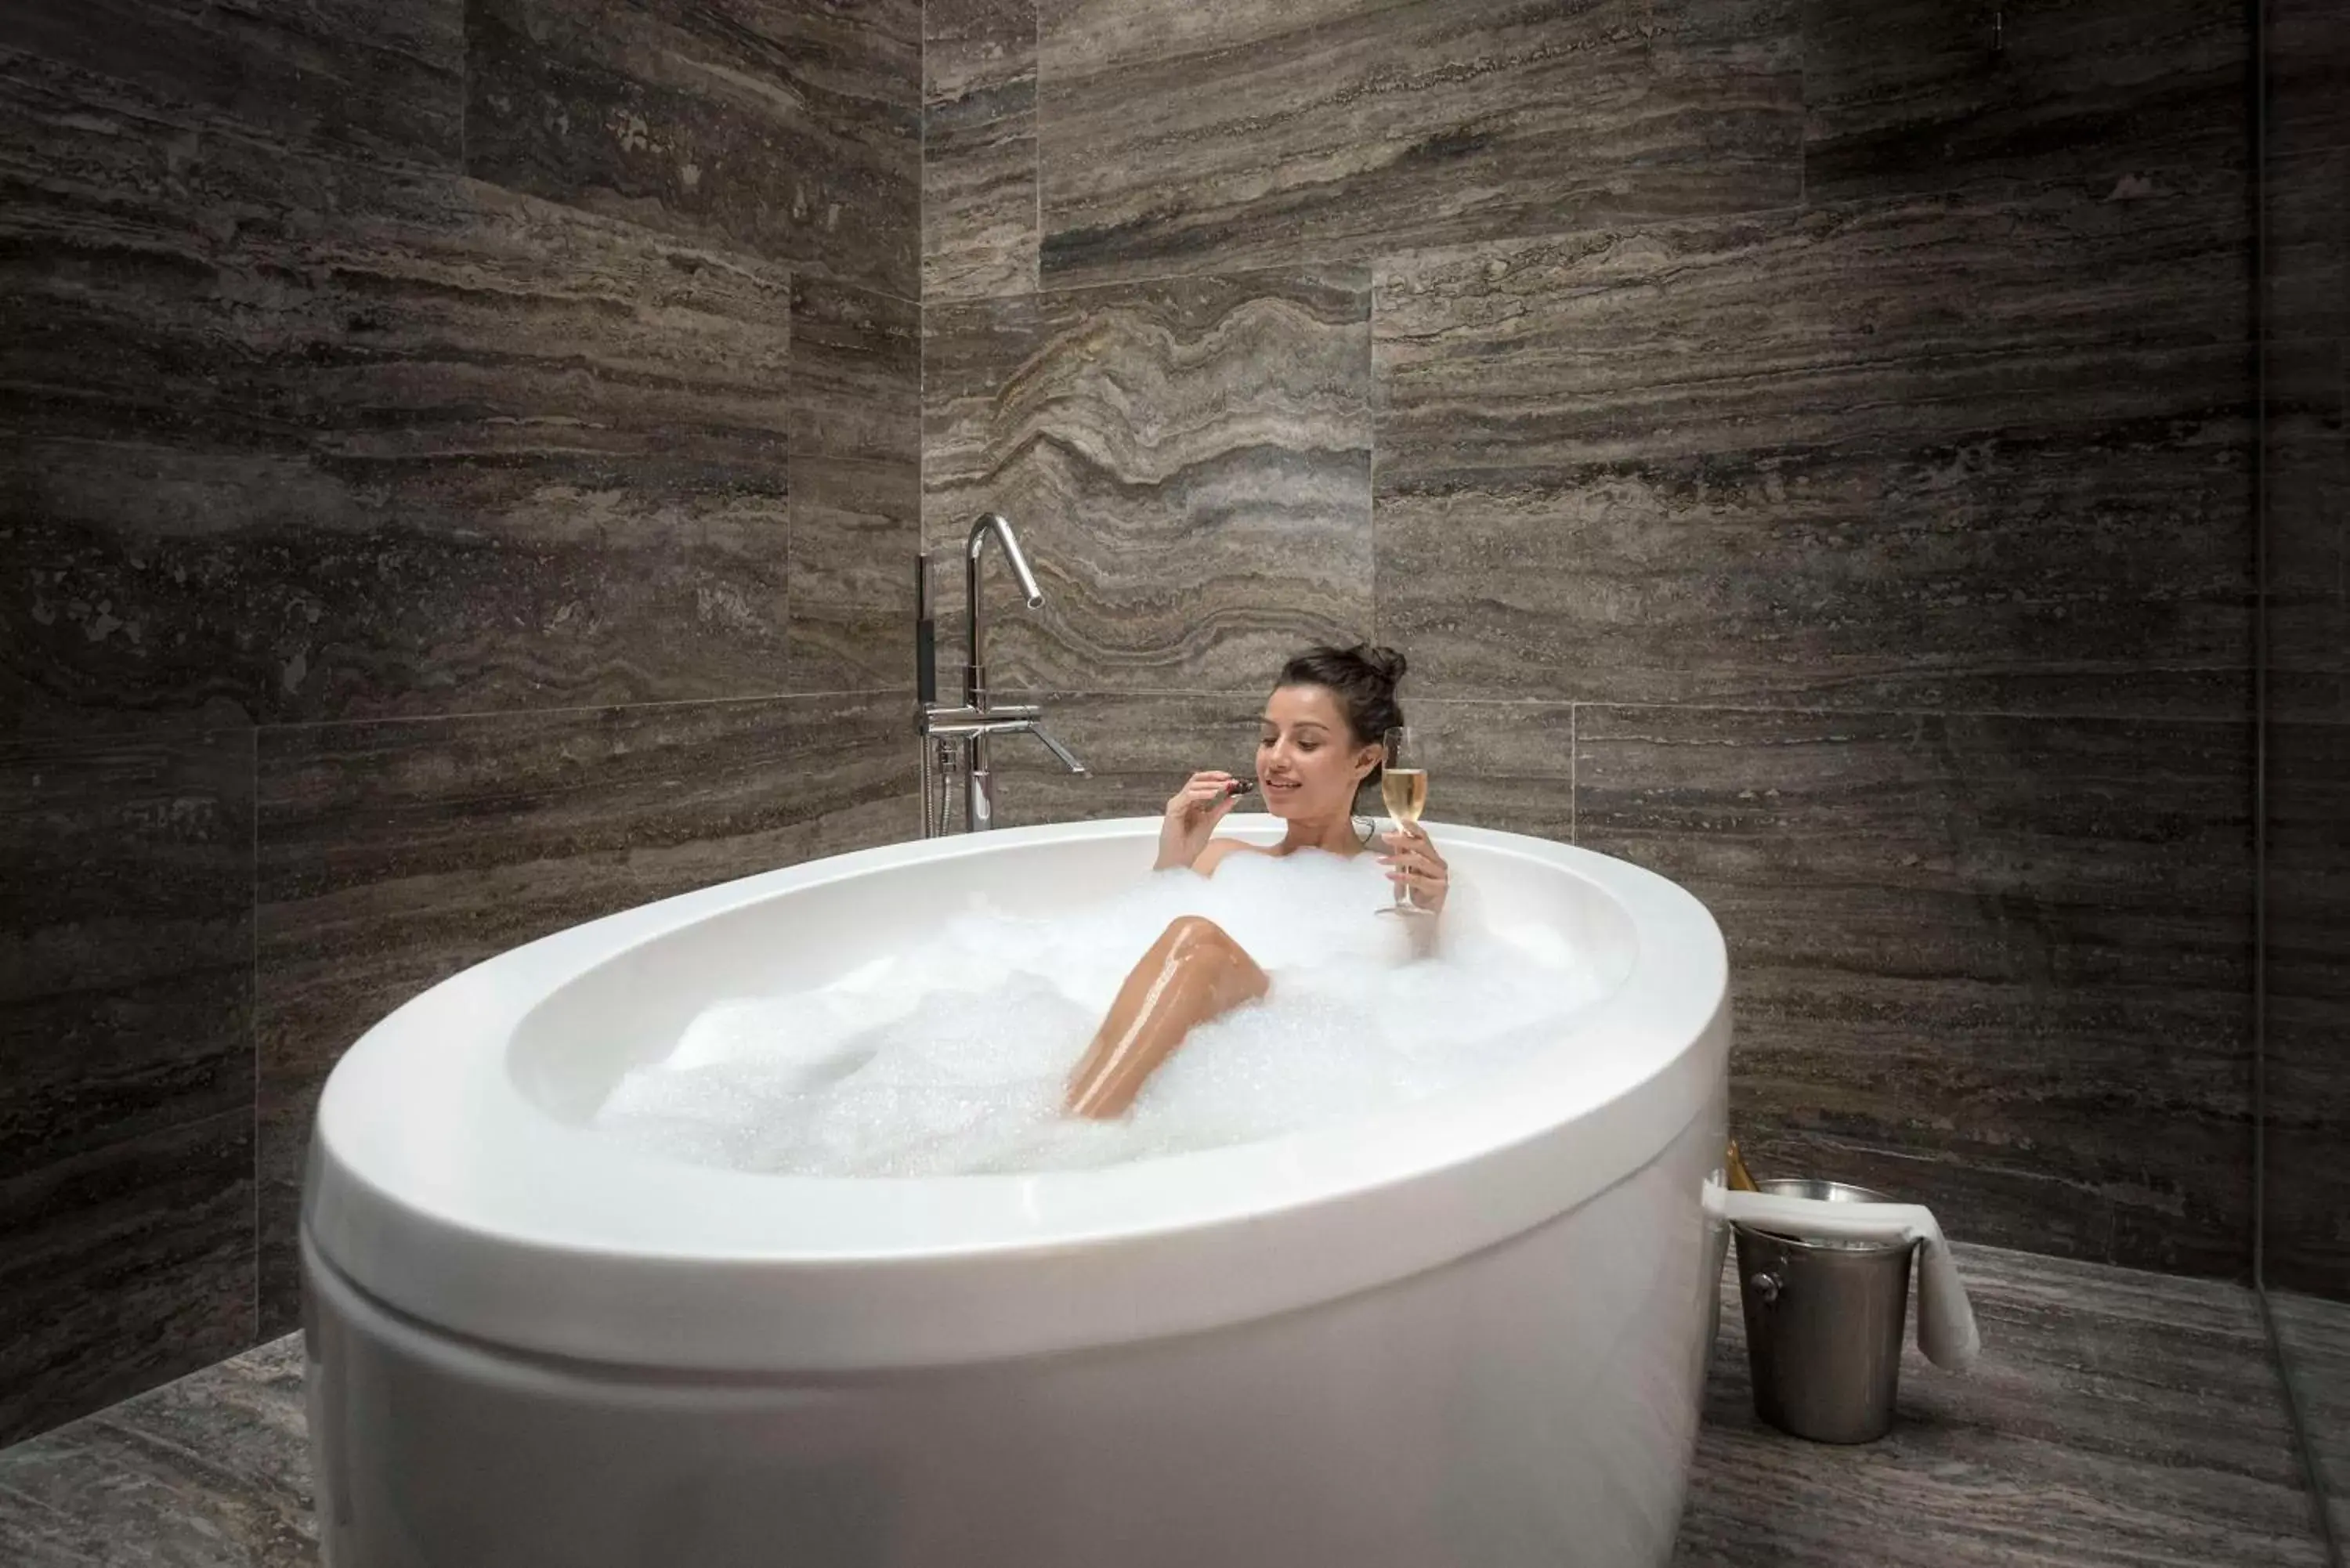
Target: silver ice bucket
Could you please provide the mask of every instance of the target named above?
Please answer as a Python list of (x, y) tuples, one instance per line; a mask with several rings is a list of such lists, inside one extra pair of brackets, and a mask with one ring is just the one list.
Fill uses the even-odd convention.
[[(1914, 1244), (1803, 1239), (1783, 1225), (1766, 1229), (1742, 1220), (1733, 1226), (1754, 1404), (1762, 1420), (1798, 1437), (1831, 1443), (1864, 1443), (1881, 1438), (1893, 1423)], [(1756, 1184), (1765, 1193), (1845, 1202), (1884, 1202), (1891, 1199), (1868, 1189), (1826, 1180), (1773, 1179)]]

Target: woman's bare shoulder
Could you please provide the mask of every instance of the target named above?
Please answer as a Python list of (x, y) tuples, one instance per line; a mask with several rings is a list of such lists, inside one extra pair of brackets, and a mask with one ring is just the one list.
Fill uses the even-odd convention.
[(1263, 847), (1234, 838), (1218, 838), (1211, 841), (1202, 850), (1193, 864), (1193, 869), (1202, 876), (1211, 876), (1223, 860), (1235, 854), (1263, 854), (1268, 852)]

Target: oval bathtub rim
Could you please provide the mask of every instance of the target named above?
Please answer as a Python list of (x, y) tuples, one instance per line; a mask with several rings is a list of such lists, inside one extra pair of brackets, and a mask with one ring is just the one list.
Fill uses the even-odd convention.
[[(369, 1062), (390, 1057), (401, 1033), (457, 1019), (494, 1027), (497, 1040), (460, 1050), (474, 1089), (504, 1082), (496, 1109), (512, 1123), (523, 1101), (505, 1072), (514, 1023), (558, 983), (509, 989), (522, 976), (577, 975), (667, 932), (742, 906), (891, 866), (1016, 851), (1025, 845), (1155, 835), (1155, 817), (1003, 829), (979, 841), (912, 841), (762, 872), (589, 921), (502, 953), (412, 998), (360, 1038), (320, 1096), (303, 1224), (327, 1262), (394, 1308), (497, 1344), (602, 1360), (643, 1358), (706, 1369), (907, 1366), (1055, 1350), (1208, 1327), (1366, 1288), (1503, 1240), (1610, 1186), (1679, 1133), (1727, 1073), (1727, 969), (1720, 929), (1694, 897), (1654, 873), (1575, 846), (1454, 825), (1443, 832), (1627, 895), (1639, 949), (1618, 992), (1576, 1020), (1575, 1039), (1590, 1040), (1611, 1012), (1617, 1029), (1667, 1023), (1678, 1045), (1646, 1056), (1647, 1068), (1562, 1117), (1536, 1094), (1555, 1053), (1395, 1111), (1291, 1135), (1092, 1170), (931, 1179), (827, 1179), (725, 1171), (660, 1162), (667, 1204), (728, 1191), (775, 1220), (882, 1193), (911, 1221), (894, 1243), (841, 1250), (726, 1245), (707, 1231), (665, 1247), (484, 1216), (412, 1184), (413, 1161), (382, 1159), (386, 1118), (364, 1114)], [(1669, 996), (1638, 989), (1659, 935), (1679, 938), (1681, 985)], [(1171, 1177), (1200, 1179), (1188, 1202), (1131, 1205)], [(535, 1106), (518, 1124), (543, 1137), (556, 1127)], [(505, 992), (493, 1020), (467, 1014)]]
[[(1180, 1222), (1141, 1227), (1123, 1221), (1111, 1231), (1027, 1225), (993, 1243), (973, 1244), (960, 1216), (950, 1256), (1003, 1251), (1030, 1256), (1060, 1241), (1082, 1246), (1138, 1234), (1153, 1235), (1274, 1213), (1300, 1202), (1417, 1178), (1468, 1154), (1503, 1148), (1560, 1124), (1531, 1114), (1514, 1127), (1492, 1127), (1489, 1106), (1532, 1080), (1555, 1075), (1557, 1064), (1539, 1050), (1503, 1072), (1372, 1116), (1271, 1137), (1092, 1168), (933, 1178), (833, 1178), (750, 1172), (688, 1165), (630, 1150), (587, 1128), (565, 1128), (564, 1140), (646, 1174), (817, 1203), (874, 1194), (935, 1200), (941, 1193), (963, 1193), (993, 1209), (1014, 1194), (1048, 1201), (1060, 1194), (1148, 1184), (1211, 1165), (1261, 1164), (1358, 1145), (1408, 1123), (1419, 1134), (1418, 1158), (1381, 1157), (1379, 1178), (1329, 1184), (1323, 1166), (1309, 1190), (1292, 1188), (1281, 1201), (1253, 1193), (1239, 1209), (1195, 1203)], [(591, 969), (615, 961), (678, 929), (731, 910), (895, 864), (995, 853), (1028, 843), (1155, 835), (1157, 818), (1127, 818), (994, 831), (976, 845), (966, 839), (928, 841), (951, 846), (936, 854), (899, 855), (923, 843), (879, 846), (750, 876), (613, 913), (495, 955), (421, 992), (361, 1035), (330, 1075), (317, 1111), (320, 1133), (380, 1131), (382, 1125), (330, 1127), (346, 1070), (412, 1012), (493, 978), (511, 961), (577, 940), (587, 950), (559, 959), (561, 971), (504, 1020), (496, 1047), (470, 1054), (467, 1064), (482, 1069), (476, 1087), (500, 1089), (502, 1108), (542, 1115), (525, 1096), (514, 1094), (504, 1072), (514, 1030), (539, 1001)], [(1711, 915), (1684, 889), (1640, 867), (1589, 851), (1490, 830), (1431, 823), (1449, 835), (1474, 838), (1508, 854), (1523, 844), (1607, 864), (1612, 879), (1630, 874), (1700, 917), (1711, 941), (1694, 994), (1712, 1002), (1692, 1015), (1693, 1030), (1726, 999), (1726, 953)], [(863, 1245), (820, 1259), (795, 1253), (788, 1260), (808, 1267), (831, 1262), (863, 1266), (941, 1254), (941, 1244), (926, 1237), (913, 1248)], [(1629, 979), (1613, 993), (1574, 1017), (1578, 1042), (1623, 1025), (1616, 1015), (1639, 1001)], [(1460, 1147), (1430, 1136), (1430, 1125), (1462, 1120), (1485, 1107), (1488, 1134)], [(706, 1234), (690, 1250), (639, 1245), (607, 1248), (608, 1256), (709, 1259), (714, 1243)], [(1604, 1110), (1642, 1081), (1633, 1077), (1579, 1107), (1570, 1120)], [(718, 1256), (782, 1262), (771, 1237), (758, 1246)], [(1636, 919), (1635, 978), (1647, 960), (1647, 931)], [(414, 1199), (377, 1182), (386, 1199), (413, 1203)], [(467, 1215), (444, 1211), (435, 1217), (452, 1225), (466, 1225)], [(647, 918), (664, 911), (682, 918), (654, 923)], [(836, 867), (822, 877), (800, 874)]]

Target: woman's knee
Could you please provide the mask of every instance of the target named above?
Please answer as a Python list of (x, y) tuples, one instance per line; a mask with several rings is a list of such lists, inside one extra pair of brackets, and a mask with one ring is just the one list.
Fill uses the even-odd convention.
[(1211, 986), (1213, 1006), (1219, 1010), (1243, 1000), (1263, 995), (1269, 987), (1269, 979), (1249, 953), (1223, 928), (1201, 916), (1184, 916), (1170, 923), (1159, 944), (1164, 961), (1175, 971), (1196, 976)]
[(1183, 915), (1170, 922), (1160, 940), (1179, 950), (1194, 948), (1202, 948), (1238, 953), (1243, 951), (1238, 943), (1216, 922), (1205, 917), (1195, 915)]

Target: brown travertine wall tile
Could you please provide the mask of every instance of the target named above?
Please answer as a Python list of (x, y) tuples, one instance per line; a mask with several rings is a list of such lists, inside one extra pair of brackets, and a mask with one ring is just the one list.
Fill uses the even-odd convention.
[(256, 1004), (259, 1060), (262, 1321), (265, 1333), (292, 1327), (297, 1302), (296, 1205), (312, 1108), (328, 1072), (343, 1050), (397, 1003), (452, 973), (546, 933), (679, 892), (821, 856), (915, 836), (915, 756), (902, 695), (797, 698), (266, 730), (260, 750)]
[(2272, 160), (2315, 150), (2350, 148), (2350, 95), (2343, 91), (2344, 74), (2350, 71), (2350, 30), (2335, 0), (2264, 0), (2268, 30), (2266, 151)]
[(94, 750), (0, 745), (0, 1444), (239, 1348), (251, 1332), (253, 735), (244, 732), (117, 742)]
[(782, 688), (790, 284), (785, 273), (476, 182), (283, 153), (239, 139), (116, 135), (88, 110), (106, 84), (31, 67), (1, 72), (0, 182), (0, 337), (9, 344), (0, 384), (0, 551), (23, 611), (0, 620), (0, 713), (22, 728), (68, 733), (167, 719), (272, 722), (770, 692)]
[[(990, 565), (992, 676), (996, 687), (1139, 691), (1242, 689), (1268, 679), (1286, 656), (1308, 643), (1357, 640), (1371, 622), (1369, 301), (1367, 274), (1339, 271), (1191, 278), (932, 306), (925, 316), (924, 508), (926, 548), (959, 547), (974, 515), (1001, 510), (1020, 530), (1046, 599), (1036, 612), (1018, 608), (1000, 565)], [(961, 583), (946, 590), (959, 613)]]
[(1564, 843), (1575, 842), (1575, 709), (1565, 703), (1469, 701), (1412, 699), (1409, 675), (1403, 687), (1404, 710), (1430, 774), (1427, 819), (1432, 824), (1455, 823), (1523, 834)]
[(2263, 169), (2268, 226), (2265, 286), (2267, 645), (2271, 711), (2284, 719), (2350, 722), (2350, 421), (2345, 418), (2350, 395), (2350, 155), (2347, 146), (2270, 159)]
[(799, 691), (911, 688), (914, 563), (920, 545), (921, 309), (892, 296), (804, 276), (795, 280), (789, 416), (792, 464), (789, 566), (789, 690)]
[(2266, 756), (2267, 869), (2265, 1282), (2272, 1286), (2350, 1301), (2350, 724), (2271, 721)]
[(2211, 1273), (2242, 1273), (2250, 1260), (2251, 732), (2247, 722), (1596, 707), (1576, 709), (1579, 840), (1673, 877), (1709, 904), (1730, 940), (1734, 1008), (1732, 1124), (1758, 1174), (1835, 1176), (1932, 1203), (1952, 1235), (2104, 1262)]
[(255, 1333), (255, 1140), (250, 1104), (58, 1159), (0, 1180), (0, 1446), (203, 1366), (253, 1344)]
[(1042, 0), (1039, 26), (1039, 127), (1045, 282), (1083, 282), (1367, 257), (1396, 249), (1552, 232), (1624, 219), (1790, 206), (1799, 199), (1802, 71), (1794, 0), (1607, 0), (1578, 6), (1530, 6), (1513, 0)]
[(2160, 168), (2244, 169), (2251, 157), (2246, 107), (2251, 78), (2252, 33), (2242, 7), (2204, 0), (2089, 0), (2055, 5), (1956, 5), (1944, 0), (1802, 0), (1804, 199), (1819, 203), (2017, 182), (2061, 181), (2100, 194), (2127, 189)]
[[(895, 636), (919, 530), (917, 270), (920, 10), (908, 0), (806, 8), (475, 5), (476, 128), (549, 106), (494, 95), (511, 86), (563, 87), (609, 158), (569, 189), (560, 160), (528, 171), (565, 205), (463, 176), (467, 30), (464, 0), (125, 5), (29, 0), (0, 20), (0, 719), (52, 750), (0, 756), (18, 828), (75, 825), (25, 851), (78, 857), (22, 888), (65, 888), (15, 922), (22, 971), (0, 1100), (0, 1227), (11, 1242), (0, 1427), (8, 1436), (247, 1343), (255, 1329), (254, 747), (282, 762), (352, 731), (274, 728), (318, 721), (537, 709), (501, 729), (543, 783), (598, 746), (607, 836), (636, 830), (660, 890), (722, 874), (724, 846), (809, 854), (828, 844), (809, 806), (743, 807), (753, 770), (781, 802), (801, 788), (779, 707), (598, 719), (579, 707), (904, 682)], [(380, 1012), (445, 960), (628, 900), (622, 838), (606, 837), (601, 875), (521, 872), (477, 841), (446, 854), (504, 871), (491, 938), (351, 960), (348, 984)], [(276, 1321), (290, 1310), (290, 1207), (299, 1136), (260, 1139), (273, 1187)], [(484, 783), (500, 742), (478, 741), (466, 809), (511, 830), (516, 806)], [(273, 863), (279, 887), (329, 874), (332, 842), (301, 842)], [(234, 798), (208, 773), (217, 727), (233, 726)], [(551, 26), (514, 58), (483, 51), (535, 21)], [(873, 273), (893, 298), (826, 282), (826, 271)], [(627, 757), (668, 766), (693, 788), (630, 774)], [(794, 312), (807, 329), (808, 378), (793, 378)], [(850, 767), (855, 742), (804, 763), (814, 774)], [(204, 867), (234, 851), (209, 913)], [(809, 489), (792, 515), (793, 434)], [(674, 189), (642, 182), (677, 154)], [(490, 136), (476, 157), (532, 149)]]
[(848, 0), (816, 6), (779, 0), (466, 0), (466, 172), (504, 186), (915, 299), (919, 293), (921, 9), (918, 0)]
[(2267, 331), (2272, 345), (2336, 340), (2350, 333), (2350, 143), (2264, 159), (2261, 174), (2267, 224), (2263, 262)]
[(2345, 355), (2350, 337), (2282, 341), (2271, 346), (2265, 457), (2268, 697), (2272, 714), (2285, 720), (2350, 722), (2350, 441)]
[[(2268, 47), (2262, 170), (2265, 234), (2267, 711), (2263, 774), (2266, 829), (2264, 1281), (2272, 1287), (2350, 1303), (2350, 1178), (2344, 1173), (2350, 1136), (2350, 16), (2325, 0), (2275, 0), (2267, 7)], [(2350, 1447), (2340, 1355), (2307, 1363), (2302, 1390), (2317, 1459), (2338, 1471)], [(2350, 1540), (2350, 1495), (2335, 1477), (2336, 1532)], [(2297, 1360), (2282, 1306), (2276, 1314), (2286, 1361)], [(2311, 1303), (2302, 1324), (2314, 1334), (2324, 1303)]]
[(925, 5), (922, 293), (925, 302), (1035, 290), (1038, 282), (1038, 182), (1036, 128), (1036, 0), (931, 0)]
[(1375, 317), (1380, 636), (1408, 649), (1431, 695), (2242, 715), (2251, 667), (2249, 379), (2241, 182), (2227, 176), (2108, 203), (2054, 191), (1989, 202), (1935, 198), (1695, 223), (1634, 224), (1517, 244), (1420, 253), (1381, 264)]
[(128, 137), (214, 130), (341, 156), (456, 170), (463, 145), (463, 0), (256, 0), (229, 7), (199, 0), (17, 0), (0, 13), (0, 74), (13, 74), (36, 58), (121, 85), (122, 98), (100, 97), (88, 105), (94, 117)]
[(127, 738), (91, 751), (25, 743), (0, 745), (0, 881), (7, 959), (0, 986), (0, 1180), (24, 1175), (47, 1163), (214, 1116), (249, 1102), (251, 1087), (249, 1015), (254, 740), (249, 731), (144, 740)]

